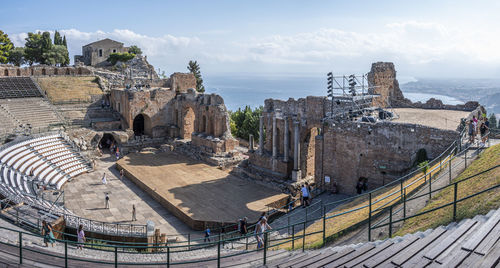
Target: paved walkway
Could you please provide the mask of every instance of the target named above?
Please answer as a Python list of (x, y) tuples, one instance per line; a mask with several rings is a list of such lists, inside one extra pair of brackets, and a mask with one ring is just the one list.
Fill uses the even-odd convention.
[[(148, 219), (155, 223), (155, 228), (159, 228), (161, 232), (170, 235), (193, 232), (193, 231), (132, 182), (125, 178), (120, 181), (119, 174), (115, 167), (115, 159), (108, 154), (106, 154), (96, 163), (95, 172), (80, 175), (64, 186), (65, 196), (65, 206), (77, 215), (94, 220), (116, 223), (122, 223), (145, 224)], [(106, 191), (109, 195), (110, 199), (110, 208), (105, 210), (105, 195)], [(132, 205), (135, 204), (136, 210), (137, 221), (132, 222)], [(107, 179), (107, 184), (103, 185), (101, 180), (104, 173), (106, 173)], [(180, 239), (185, 237), (179, 236)]]

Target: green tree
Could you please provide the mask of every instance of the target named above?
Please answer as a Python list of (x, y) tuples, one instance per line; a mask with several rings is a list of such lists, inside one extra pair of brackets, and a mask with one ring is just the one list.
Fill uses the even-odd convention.
[(13, 64), (18, 67), (24, 64), (25, 64), (25, 62), (24, 47), (16, 47), (9, 52), (8, 62)]
[(242, 111), (240, 107), (236, 112), (230, 113), (230, 121), (231, 133), (235, 136), (247, 140), (249, 139), (249, 135), (252, 134), (257, 142), (259, 137), (259, 124), (260, 116), (263, 110), (262, 106), (253, 110), (247, 105)]
[(63, 40), (59, 32), (56, 30), (54, 34), (54, 45), (63, 45)]
[(0, 63), (7, 63), (8, 61), (9, 52), (14, 48), (14, 46), (10, 39), (9, 39), (7, 34), (0, 30)]
[(191, 73), (193, 73), (196, 79), (196, 90), (201, 93), (205, 92), (205, 89), (203, 85), (203, 80), (201, 76), (200, 68), (197, 62), (198, 61), (191, 61), (193, 60), (189, 61), (187, 68)]
[(496, 117), (494, 113), (493, 112), (490, 116), (489, 120), (490, 124), (490, 128), (496, 129), (497, 127), (498, 129), (497, 121)]
[[(67, 43), (65, 35), (64, 34), (62, 45), (65, 45), (63, 46), (67, 47)], [(68, 59), (68, 63), (69, 65), (69, 61)]]
[(139, 46), (133, 45), (131, 47), (130, 45), (128, 52), (132, 54), (139, 55), (143, 54), (142, 53), (142, 52), (141, 48), (137, 47)]
[(49, 32), (45, 32), (41, 33), (39, 32), (37, 33), (28, 33), (28, 37), (26, 38), (25, 49), (25, 59), (31, 66), (33, 63), (37, 63), (46, 64), (44, 54), (49, 52), (52, 48), (53, 44)]
[(42, 54), (41, 43), (42, 37), (40, 33), (32, 33), (30, 32), (25, 40), (26, 40), (25, 47), (25, 60), (31, 65), (36, 62), (41, 62), (42, 60)]
[(53, 45), (51, 49), (43, 54), (44, 62), (45, 64), (52, 65), (62, 65), (66, 64), (66, 60), (68, 57), (68, 53), (67, 48), (62, 45)]

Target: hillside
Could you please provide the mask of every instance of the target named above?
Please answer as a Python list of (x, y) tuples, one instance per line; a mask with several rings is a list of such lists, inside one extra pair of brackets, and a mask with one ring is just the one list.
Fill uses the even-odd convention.
[[(466, 218), (472, 218), (476, 215), (481, 214), (485, 214), (492, 209), (496, 209), (500, 207), (500, 188), (496, 189), (458, 203), (457, 208), (457, 221)], [(412, 233), (447, 224), (453, 221), (452, 217), (453, 213), (452, 206), (451, 206), (407, 220), (403, 226), (396, 234), (396, 236), (401, 236), (408, 233)], [(457, 195), (458, 199), (462, 198), (491, 187), (500, 183), (500, 168), (496, 168), (488, 172), (480, 175), (458, 184)], [(456, 182), (462, 180), (470, 176), (493, 167), (500, 165), (500, 144), (489, 148), (458, 177), (453, 181)], [(453, 187), (448, 187), (433, 197), (429, 203), (420, 212), (427, 211), (453, 201), (454, 190)]]
[(45, 91), (52, 103), (57, 104), (63, 102), (89, 102), (91, 99), (91, 95), (98, 95), (102, 94), (102, 90), (99, 87), (94, 76), (80, 76), (76, 77), (70, 76), (56, 76), (52, 77), (43, 77), (37, 78), (37, 81), (43, 91)]

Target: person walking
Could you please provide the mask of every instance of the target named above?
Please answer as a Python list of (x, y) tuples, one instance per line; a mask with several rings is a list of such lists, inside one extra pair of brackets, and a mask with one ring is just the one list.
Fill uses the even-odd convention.
[(468, 131), (469, 139), (469, 143), (474, 143), (474, 127), (473, 120), (470, 120), (468, 124)]
[(119, 148), (117, 145), (116, 150), (116, 154), (115, 152), (116, 160), (119, 160), (120, 155)]
[(120, 171), (120, 180), (123, 180), (124, 173), (124, 169), (122, 168)]
[(135, 204), (133, 204), (132, 211), (132, 221), (137, 221), (136, 216), (136, 209)]
[(55, 238), (53, 233), (53, 229), (51, 224), (46, 222), (44, 219), (42, 222), (42, 234), (44, 238), (44, 242), (46, 247), (48, 247), (48, 243), (51, 243), (52, 248), (54, 246)]
[(102, 184), (105, 185), (107, 184), (106, 172), (105, 174), (104, 172), (102, 179)]
[(489, 121), (487, 117), (485, 117), (485, 120), (481, 125), (480, 129), (482, 142), (482, 146), (485, 146), (485, 143), (489, 137)]
[(304, 209), (307, 205), (308, 207), (309, 194), (308, 190), (306, 186), (307, 185), (302, 185), (301, 192), (302, 192), (303, 204)]
[(105, 208), (108, 209), (109, 209), (109, 196), (107, 192), (105, 194)]
[(83, 245), (86, 241), (85, 234), (83, 230), (83, 225), (80, 224), (78, 228), (77, 235), (78, 244), (77, 245), (77, 249), (83, 250)]
[(240, 234), (241, 236), (245, 236), (246, 235), (248, 231), (247, 230), (247, 222), (248, 218), (246, 217), (244, 217), (244, 218), (240, 220), (239, 224), (239, 228)]
[(207, 228), (204, 232), (205, 236), (204, 237), (204, 242), (208, 242), (206, 241), (210, 242), (210, 230), (207, 226)]
[(264, 235), (267, 229), (271, 230), (272, 229), (267, 222), (267, 220), (268, 219), (264, 218), (257, 223), (255, 228), (255, 232), (257, 243), (257, 249), (259, 249), (263, 247), (265, 242)]

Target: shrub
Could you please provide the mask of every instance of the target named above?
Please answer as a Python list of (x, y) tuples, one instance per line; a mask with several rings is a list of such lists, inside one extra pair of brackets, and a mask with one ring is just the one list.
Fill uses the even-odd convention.
[(107, 60), (109, 62), (113, 65), (115, 65), (118, 61), (125, 62), (135, 57), (135, 54), (124, 52), (126, 53), (112, 53)]

